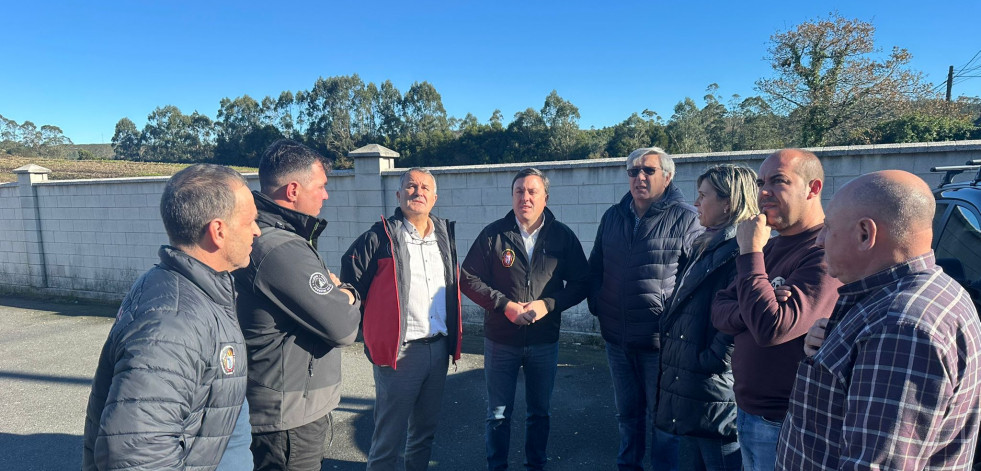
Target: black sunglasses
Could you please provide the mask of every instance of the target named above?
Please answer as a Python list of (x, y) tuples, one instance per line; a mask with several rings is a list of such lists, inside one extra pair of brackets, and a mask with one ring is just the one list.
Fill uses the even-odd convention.
[(649, 167), (643, 166), (645, 167), (639, 167), (627, 169), (627, 173), (629, 177), (637, 177), (642, 170), (648, 177), (654, 175), (658, 169), (657, 167)]

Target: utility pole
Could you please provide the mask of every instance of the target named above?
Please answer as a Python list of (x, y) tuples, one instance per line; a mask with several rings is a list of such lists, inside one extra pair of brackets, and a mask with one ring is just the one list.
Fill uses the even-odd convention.
[(949, 68), (947, 80), (946, 85), (946, 101), (949, 103), (951, 100), (952, 85), (954, 69), (953, 64)]

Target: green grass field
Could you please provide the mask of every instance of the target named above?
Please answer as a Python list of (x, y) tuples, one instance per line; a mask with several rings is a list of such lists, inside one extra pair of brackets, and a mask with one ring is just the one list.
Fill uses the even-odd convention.
[[(50, 169), (49, 179), (54, 180), (86, 179), (151, 176), (170, 176), (190, 164), (178, 164), (122, 161), (116, 160), (72, 160), (37, 157), (25, 157), (5, 155), (0, 155), (0, 183), (16, 181), (16, 175), (11, 171), (24, 165), (35, 164)], [(240, 167), (232, 167), (238, 171), (244, 173), (257, 172), (256, 168)]]

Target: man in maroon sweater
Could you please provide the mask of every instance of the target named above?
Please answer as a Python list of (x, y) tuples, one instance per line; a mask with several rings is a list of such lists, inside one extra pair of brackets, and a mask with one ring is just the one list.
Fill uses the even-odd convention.
[[(823, 260), (824, 250), (814, 243), (823, 226), (824, 214), (820, 199), (824, 177), (821, 163), (813, 153), (798, 149), (784, 149), (769, 156), (760, 167), (758, 184), (761, 214), (740, 224), (737, 229), (737, 241), (740, 247), (735, 281), (725, 290), (718, 293), (712, 306), (712, 322), (718, 330), (735, 337), (732, 365), (737, 406), (737, 432), (745, 471), (773, 471), (781, 423), (785, 417), (798, 363), (803, 357), (803, 336), (818, 318), (829, 316), (837, 299), (838, 281), (831, 277)], [(769, 239), (771, 229), (779, 234)]]

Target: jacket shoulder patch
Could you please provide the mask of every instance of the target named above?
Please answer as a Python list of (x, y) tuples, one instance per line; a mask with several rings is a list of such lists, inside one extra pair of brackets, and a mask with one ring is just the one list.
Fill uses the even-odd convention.
[(335, 287), (324, 274), (320, 272), (314, 272), (309, 279), (309, 286), (313, 292), (319, 295), (326, 295)]

